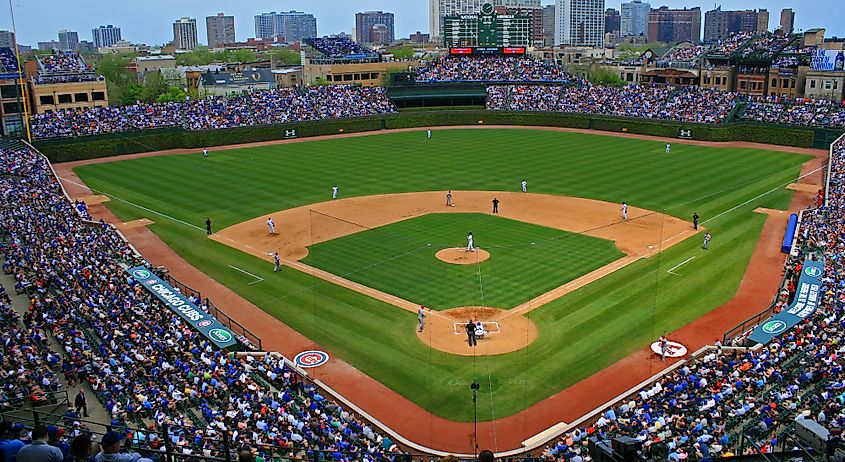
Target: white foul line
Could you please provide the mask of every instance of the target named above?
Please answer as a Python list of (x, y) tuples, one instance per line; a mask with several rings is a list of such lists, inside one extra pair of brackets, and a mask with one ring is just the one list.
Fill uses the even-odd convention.
[(260, 277), (242, 269), (234, 266), (232, 265), (227, 265), (231, 268), (240, 272), (248, 275), (256, 279), (256, 281), (248, 284), (251, 285), (256, 284), (263, 281), (264, 281), (264, 279)]
[(667, 269), (667, 273), (672, 274), (678, 276), (682, 276), (672, 271), (680, 267), (689, 262), (695, 258), (697, 257), (693, 256), (668, 270)]

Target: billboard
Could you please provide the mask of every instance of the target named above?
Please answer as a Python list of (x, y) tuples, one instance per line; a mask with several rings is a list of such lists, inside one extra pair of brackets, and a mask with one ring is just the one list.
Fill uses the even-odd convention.
[(845, 55), (842, 50), (828, 50), (818, 49), (813, 52), (811, 62), (811, 69), (825, 71), (842, 71), (845, 64)]
[(823, 296), (821, 279), (824, 275), (825, 263), (805, 259), (796, 290), (795, 297), (790, 305), (784, 310), (776, 314), (755, 328), (749, 337), (752, 340), (759, 343), (766, 344), (776, 337), (790, 329), (806, 319), (815, 312), (819, 305)]
[(448, 52), (452, 55), (523, 55), (527, 52), (525, 47), (451, 47)]

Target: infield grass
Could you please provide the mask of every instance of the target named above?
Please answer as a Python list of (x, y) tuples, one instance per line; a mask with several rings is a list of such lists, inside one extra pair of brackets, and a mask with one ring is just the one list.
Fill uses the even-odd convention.
[[(484, 306), (509, 309), (625, 256), (611, 241), (490, 215), (466, 213), (462, 214), (432, 214), (356, 233), (309, 247), (309, 254), (302, 262), (348, 279), (436, 310), (465, 306)], [(434, 255), (441, 249), (452, 247), (466, 247), (466, 234), (471, 231), (474, 235), (474, 245), (490, 252), (491, 258), (476, 265), (455, 265), (438, 260)], [(319, 215), (311, 218), (312, 226), (333, 226), (332, 218)]]
[[(192, 264), (359, 369), (433, 413), (455, 420), (472, 420), (472, 405), (465, 399), (469, 383), (478, 378), (483, 387), (478, 399), (479, 419), (485, 420), (513, 414), (604, 368), (645, 345), (664, 332), (679, 328), (733, 297), (767, 217), (752, 212), (757, 206), (784, 210), (793, 194), (779, 186), (794, 180), (808, 156), (762, 150), (705, 147), (675, 144), (667, 156), (662, 142), (562, 132), (504, 129), (500, 130), (434, 130), (434, 138), (426, 142), (424, 131), (388, 134), (215, 152), (206, 160), (199, 154), (157, 157), (85, 166), (75, 170), (91, 188), (119, 197), (107, 204), (123, 220), (147, 217), (156, 222), (150, 228)], [(656, 258), (644, 259), (529, 313), (540, 331), (536, 342), (511, 354), (476, 359), (445, 354), (425, 347), (414, 335), (415, 314), (290, 269), (274, 274), (268, 263), (205, 238), (204, 219), (211, 216), (217, 229), (285, 208), (328, 200), (332, 184), (340, 185), (341, 197), (432, 190), (518, 190), (521, 178), (528, 179), (530, 192), (593, 198), (664, 212), (687, 220), (696, 210), (714, 235), (709, 252), (701, 250), (699, 236), (674, 246)], [(267, 283), (248, 285), (254, 280), (228, 267), (233, 265), (267, 279)], [(676, 271), (683, 277), (669, 276), (665, 271), (692, 256), (697, 258)], [(197, 229), (138, 208), (133, 203), (195, 225)]]

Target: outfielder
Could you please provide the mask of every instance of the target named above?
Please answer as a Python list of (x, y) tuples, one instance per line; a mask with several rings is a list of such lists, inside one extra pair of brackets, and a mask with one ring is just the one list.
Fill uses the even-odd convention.
[(337, 199), (339, 189), (336, 185), (332, 187), (332, 200)]
[(424, 311), (425, 307), (421, 305), (420, 306), (417, 313), (418, 317), (418, 323), (417, 332), (421, 333), (423, 331), (424, 327), (424, 321), (425, 315)]
[(712, 238), (710, 231), (706, 232), (703, 238), (703, 249), (708, 250), (709, 248), (709, 243)]
[(268, 217), (267, 222), (268, 231), (270, 235), (276, 235), (276, 228), (275, 223), (272, 217)]
[(669, 154), (671, 149), (671, 144), (667, 143), (665, 149), (666, 154)]
[(623, 220), (627, 220), (628, 216), (628, 206), (626, 202), (623, 202), (621, 208), (621, 212), (623, 219)]
[(432, 131), (433, 130), (429, 129), (427, 131), (427, 139), (431, 139), (432, 137)]
[(469, 232), (467, 238), (467, 243), (468, 241), (467, 248), (467, 252), (474, 252), (475, 250), (473, 240), (473, 236), (472, 232)]
[(204, 158), (208, 158), (209, 156), (208, 150), (209, 149), (205, 148), (203, 150), (203, 156)]
[(522, 192), (526, 193), (527, 191), (527, 182), (524, 178), (521, 182), (521, 186)]

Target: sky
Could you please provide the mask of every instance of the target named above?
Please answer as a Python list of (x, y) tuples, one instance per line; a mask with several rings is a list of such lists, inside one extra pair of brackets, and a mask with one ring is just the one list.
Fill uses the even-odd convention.
[[(284, 1), (254, 0), (235, 2), (223, 0), (139, 0), (128, 2), (108, 0), (11, 0), (14, 10), (19, 42), (34, 47), (38, 41), (57, 40), (57, 32), (61, 29), (77, 31), (81, 40), (92, 40), (91, 29), (101, 25), (111, 24), (121, 27), (123, 38), (132, 42), (158, 45), (172, 40), (172, 22), (184, 15), (197, 19), (199, 40), (206, 43), (205, 17), (221, 12), (235, 16), (237, 39), (242, 40), (254, 36), (253, 16), (262, 12), (298, 10), (314, 14), (317, 18), (318, 34), (323, 35), (352, 31), (355, 13), (367, 10), (381, 10), (395, 13), (396, 38), (403, 38), (417, 31), (428, 32), (428, 0), (288, 0)], [(845, 37), (845, 11), (840, 0), (755, 0), (726, 0), (721, 3), (722, 10), (766, 8), (770, 11), (770, 29), (777, 27), (781, 8), (790, 7), (796, 12), (795, 31), (819, 27), (827, 28), (826, 36)], [(691, 0), (650, 1), (653, 8), (665, 5), (676, 8), (700, 6), (704, 12), (711, 9), (716, 5), (695, 3)], [(11, 18), (7, 4), (0, 7), (0, 28), (12, 30)], [(606, 0), (606, 7), (619, 9), (622, 0)], [(553, 0), (544, 0), (543, 4), (553, 4)]]

